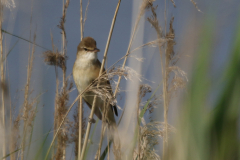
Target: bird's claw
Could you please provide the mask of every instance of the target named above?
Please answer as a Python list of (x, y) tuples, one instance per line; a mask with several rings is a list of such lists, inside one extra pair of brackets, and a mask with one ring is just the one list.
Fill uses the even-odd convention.
[(91, 118), (89, 118), (89, 122), (91, 123), (95, 123), (97, 121), (95, 119)]

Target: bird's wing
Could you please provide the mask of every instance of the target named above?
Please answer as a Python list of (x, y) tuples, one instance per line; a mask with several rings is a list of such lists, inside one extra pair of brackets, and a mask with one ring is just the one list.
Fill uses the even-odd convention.
[[(118, 113), (116, 105), (112, 106), (111, 104), (111, 108), (113, 112), (114, 112), (117, 117), (118, 115)], [(109, 89), (110, 87), (109, 93), (110, 91), (111, 95), (113, 95), (112, 88), (111, 90), (111, 85), (109, 80), (108, 79), (105, 83), (107, 84), (104, 85), (108, 85)], [(97, 59), (97, 63), (101, 68), (101, 62), (98, 60)], [(105, 72), (105, 68), (103, 68), (103, 72)], [(104, 83), (103, 83), (103, 84), (104, 84)]]
[[(94, 114), (101, 120), (102, 120), (102, 116), (101, 112), (98, 107), (95, 107)], [(92, 105), (91, 105), (86, 101), (84, 102), (87, 104), (90, 109), (92, 109)]]

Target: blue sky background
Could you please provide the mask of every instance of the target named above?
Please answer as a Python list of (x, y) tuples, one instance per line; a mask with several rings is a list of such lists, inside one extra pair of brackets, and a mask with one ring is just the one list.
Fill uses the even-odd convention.
[[(229, 51), (237, 24), (239, 19), (239, 12), (240, 4), (239, 0), (220, 0), (216, 1), (200, 0), (196, 0), (198, 7), (202, 12), (198, 12), (192, 3), (189, 0), (175, 1), (177, 7), (175, 9), (171, 2), (167, 0), (167, 17), (168, 23), (172, 15), (175, 17), (174, 24), (176, 39), (175, 51), (181, 55), (179, 66), (190, 75), (192, 59), (195, 55), (199, 41), (200, 31), (206, 19), (214, 20), (214, 45), (212, 48), (212, 61), (210, 71), (212, 80), (218, 80), (221, 75), (222, 71), (225, 67), (225, 63), (228, 58)], [(55, 46), (61, 51), (61, 35), (58, 26), (62, 12), (62, 1), (56, 0), (22, 0), (15, 2), (17, 7), (4, 10), (3, 29), (9, 32), (27, 39), (30, 37), (30, 27), (33, 34), (36, 30), (36, 43), (50, 50), (52, 46), (50, 33), (52, 33)], [(34, 132), (37, 138), (41, 137), (53, 126), (54, 105), (56, 81), (54, 67), (46, 65), (42, 54), (45, 50), (36, 46), (32, 79), (31, 83), (32, 93), (32, 97), (43, 93), (39, 101), (37, 118)], [(7, 77), (9, 81), (12, 106), (17, 108), (23, 104), (24, 88), (26, 81), (27, 70), (26, 69), (29, 51), (29, 43), (14, 37), (10, 35), (4, 34), (4, 51), (7, 53), (17, 40), (17, 44), (7, 58)], [(101, 51), (98, 55), (101, 62), (107, 39), (114, 12), (117, 4), (117, 0), (104, 0), (100, 1), (94, 0), (90, 0), (84, 32), (84, 36), (92, 36), (97, 42), (97, 46)], [(109, 48), (107, 66), (110, 66), (123, 56), (125, 55), (128, 45), (135, 18), (137, 14), (133, 8), (138, 6), (137, 0), (122, 0), (116, 22)], [(67, 10), (67, 15), (65, 24), (67, 40), (67, 54), (68, 58), (67, 65), (67, 75), (71, 75), (72, 69), (76, 56), (77, 46), (80, 41), (80, 17), (79, 0), (70, 0), (70, 4)], [(149, 47), (143, 49), (141, 52), (142, 57), (146, 59), (141, 63), (141, 74), (150, 81), (143, 81), (152, 86), (153, 90), (157, 86), (161, 78), (158, 47)], [(133, 48), (149, 41), (155, 40), (157, 36), (154, 30), (146, 20), (150, 12), (146, 12), (146, 16), (142, 18), (139, 30), (142, 34), (137, 34)], [(164, 27), (164, 0), (158, 0), (153, 4), (158, 5), (157, 12), (160, 24)], [(178, 101), (174, 101), (170, 110), (172, 117), (177, 114), (176, 111)], [(125, 94), (121, 93), (118, 104), (122, 109), (125, 103)], [(162, 120), (163, 113), (160, 104), (155, 116), (158, 119)], [(69, 104), (75, 99), (78, 91), (74, 90), (70, 95)], [(120, 86), (121, 90), (127, 90), (126, 85), (126, 81), (123, 80)], [(83, 0), (83, 12), (88, 2)], [(32, 7), (32, 22), (30, 26), (31, 11)], [(71, 117), (74, 108), (69, 116)], [(138, 52), (133, 54), (138, 56)], [(134, 60), (134, 63), (140, 63)], [(128, 61), (127, 65), (131, 66)], [(70, 80), (73, 80), (71, 76)]]

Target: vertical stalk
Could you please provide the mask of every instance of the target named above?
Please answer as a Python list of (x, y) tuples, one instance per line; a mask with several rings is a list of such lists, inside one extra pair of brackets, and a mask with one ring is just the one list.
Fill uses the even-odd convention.
[[(30, 50), (29, 52), (28, 64), (27, 71), (27, 82), (25, 87), (24, 102), (23, 120), (24, 122), (22, 140), (22, 146), (21, 144), (22, 148), (21, 159), (24, 159), (24, 155), (25, 147), (26, 136), (27, 132), (26, 133), (27, 128), (28, 114), (28, 98), (29, 94), (28, 96), (29, 91), (30, 75), (29, 76), (30, 70), (30, 58), (31, 60), (30, 54)], [(30, 35), (31, 37), (31, 32)]]
[[(143, 15), (144, 12), (142, 11), (141, 10), (138, 16), (135, 24), (134, 27), (132, 35), (130, 39), (129, 45), (126, 53), (122, 67), (123, 70), (124, 68), (125, 67), (128, 56), (130, 53), (130, 49), (132, 45), (133, 39), (134, 39), (137, 28), (138, 25), (142, 15)], [(118, 89), (121, 79), (121, 76), (119, 76), (115, 91), (114, 93), (114, 97), (116, 97), (116, 96)], [(96, 154), (99, 156), (101, 156), (97, 154), (101, 154), (99, 153), (99, 149), (101, 152), (101, 145), (103, 144), (101, 144), (103, 137), (102, 133), (103, 134), (104, 133), (103, 128), (105, 127), (102, 127), (101, 137), (99, 147), (98, 153)], [(143, 1), (142, 6), (144, 3)], [(120, 1), (119, 4), (120, 6)]]
[[(138, 17), (135, 24), (131, 38), (129, 44), (126, 54), (124, 60), (122, 67), (123, 70), (124, 68), (125, 67), (128, 56), (130, 53), (130, 49), (132, 45), (133, 40), (135, 36), (136, 30), (142, 15), (141, 12), (138, 16)], [(121, 80), (121, 76), (119, 76), (118, 80), (114, 94), (114, 98), (116, 96), (119, 85)]]
[[(79, 105), (80, 109), (79, 107), (79, 136), (78, 151), (78, 160), (80, 160), (81, 155), (82, 143), (82, 130), (83, 114), (83, 107), (82, 96), (80, 96)], [(81, 38), (81, 42), (83, 38), (83, 17), (82, 4), (82, 0), (80, 0), (80, 26)]]
[[(109, 46), (113, 30), (117, 15), (121, 1), (122, 0), (119, 0), (117, 5), (113, 19), (110, 30), (106, 46), (104, 54), (104, 57), (102, 62), (101, 67), (99, 74), (99, 76), (102, 74), (105, 63), (107, 56)], [(82, 160), (84, 156), (84, 153), (86, 148), (89, 135), (91, 127), (91, 122), (89, 121), (87, 126), (86, 137), (85, 135), (84, 143), (81, 156), (80, 160)], [(94, 112), (96, 104), (96, 100), (97, 96), (95, 95), (94, 97), (92, 109), (90, 114), (89, 119), (92, 119)], [(97, 89), (99, 85), (99, 84), (98, 82)]]
[[(14, 151), (13, 144), (13, 137), (12, 135), (13, 133), (12, 134), (13, 130), (12, 122), (13, 124), (12, 116), (12, 112), (11, 103), (10, 104), (10, 123), (9, 124), (10, 128), (9, 126), (10, 130), (10, 142), (9, 149), (10, 153)], [(14, 154), (11, 154), (10, 156), (10, 160), (14, 160)], [(11, 102), (11, 100), (9, 101)]]
[(80, 0), (80, 29), (81, 37), (81, 41), (83, 38), (83, 17), (82, 4), (82, 0)]
[[(64, 92), (65, 94), (67, 85), (65, 82), (66, 82), (66, 62), (65, 60), (65, 65), (62, 69), (63, 73), (63, 77), (62, 88), (63, 86), (62, 92)], [(66, 37), (64, 29), (62, 29), (62, 53), (65, 57), (66, 53), (66, 40), (65, 36)], [(62, 147), (62, 159), (65, 160), (66, 158), (66, 145), (65, 143)], [(65, 0), (63, 0), (63, 18), (65, 15)], [(62, 25), (64, 26), (64, 21), (61, 23), (63, 23)], [(63, 107), (65, 106), (60, 106)], [(64, 130), (63, 131), (64, 133)]]
[[(65, 54), (65, 33), (63, 29), (62, 32), (62, 53), (65, 57), (66, 52)], [(63, 72), (63, 89), (64, 91), (66, 87), (65, 86), (66, 73), (66, 69), (64, 67)], [(63, 17), (64, 15), (64, 11), (65, 9), (64, 8), (65, 0), (63, 0)]]
[[(31, 77), (32, 72), (32, 68), (34, 56), (35, 48), (34, 44), (32, 45), (33, 44), (29, 44), (29, 54), (28, 58), (27, 75), (27, 81), (25, 87), (24, 97), (23, 114), (23, 129), (22, 142), (21, 146), (22, 148), (21, 159), (23, 160), (24, 158), (25, 145), (27, 136), (27, 131), (29, 126), (28, 121), (29, 123), (29, 111), (30, 111), (28, 99), (29, 99), (29, 92)], [(30, 27), (30, 33), (29, 40), (31, 40), (31, 36), (32, 36), (31, 32), (32, 16), (32, 7), (31, 9)], [(34, 34), (34, 43), (35, 43), (36, 36)]]
[[(21, 160), (25, 159), (24, 158), (25, 144), (27, 131), (28, 125), (28, 115), (29, 107), (28, 109), (29, 104), (28, 100), (29, 96), (29, 88), (31, 76), (32, 67), (33, 53), (32, 51), (31, 53), (31, 44), (29, 44), (29, 54), (28, 58), (27, 75), (27, 81), (25, 87), (24, 97), (23, 112), (23, 130), (22, 139), (21, 148), (22, 146), (21, 155)], [(31, 11), (30, 26), (30, 33), (29, 40), (31, 40), (31, 35), (32, 13), (32, 9), (31, 7)], [(35, 37), (34, 40), (35, 42)]]
[[(106, 127), (103, 123), (105, 122), (102, 122), (101, 133), (100, 141), (99, 144), (99, 148), (98, 148), (96, 156), (97, 158), (94, 159), (100, 160), (101, 147), (104, 135)], [(104, 120), (103, 118), (102, 121)], [(103, 115), (103, 117), (104, 117), (104, 116)]]
[[(0, 33), (0, 53), (1, 69), (1, 83), (4, 84), (4, 74), (3, 57), (3, 53), (2, 36), (2, 23), (3, 11), (3, 7), (1, 2), (0, 4), (0, 30), (1, 28)], [(2, 142), (3, 140), (2, 145), (2, 155), (5, 156), (6, 154), (6, 148), (5, 144), (6, 146), (5, 139), (5, 103), (4, 96), (5, 92), (4, 94), (4, 89), (2, 89), (2, 97), (1, 95), (2, 101), (2, 123), (3, 131)], [(3, 159), (5, 160), (5, 158)]]
[[(163, 62), (164, 62), (163, 57), (163, 53), (161, 47), (161, 45), (158, 45), (160, 54), (161, 67), (163, 83), (163, 93), (164, 109), (164, 120), (165, 130), (163, 138), (163, 156), (164, 158), (164, 154), (166, 150), (166, 143), (167, 145), (166, 140), (167, 142), (166, 138), (167, 138), (166, 136), (168, 135), (165, 135), (169, 133), (166, 131), (168, 127), (167, 120), (167, 100), (166, 102), (167, 94), (167, 87), (166, 80), (167, 82), (166, 76), (166, 72), (165, 74), (166, 69), (166, 67), (164, 71), (164, 67)], [(158, 35), (158, 39), (160, 39), (161, 38), (159, 34)]]
[[(55, 133), (58, 127), (58, 117), (57, 119), (58, 115), (58, 102), (57, 104), (58, 99), (58, 95), (59, 95), (58, 91), (59, 85), (58, 73), (58, 69), (55, 65), (56, 80), (56, 92), (55, 101), (55, 105), (54, 109), (55, 107), (54, 118), (54, 136), (55, 134)], [(55, 150), (55, 148), (53, 148), (52, 156), (52, 160), (54, 158)], [(57, 144), (56, 142), (55, 145)]]
[[(110, 141), (109, 137), (109, 133), (107, 133), (107, 138), (108, 142), (107, 140), (108, 148), (108, 160), (110, 160), (110, 147), (109, 143)], [(108, 132), (108, 131), (107, 130), (107, 132)], [(99, 155), (99, 157), (100, 157), (100, 156)]]
[(81, 155), (82, 141), (82, 122), (83, 116), (82, 112), (83, 114), (82, 110), (83, 112), (83, 107), (82, 96), (80, 96), (80, 100), (79, 101), (80, 103), (79, 108), (80, 106), (79, 111), (79, 136), (78, 151), (78, 158), (79, 160)]
[[(165, 155), (168, 144), (168, 106), (167, 101), (168, 95), (167, 91), (168, 93), (167, 86), (167, 70), (168, 66), (167, 61), (166, 49), (167, 45), (165, 43), (165, 68), (163, 68), (163, 59), (162, 59), (163, 57), (161, 56), (161, 66), (163, 69), (162, 68), (163, 85), (163, 92), (164, 108), (164, 125), (165, 130), (163, 138), (163, 160), (165, 157)], [(167, 29), (167, 13), (166, 0), (165, 1), (165, 9), (164, 13), (165, 27), (165, 37), (166, 39)], [(160, 46), (159, 50), (161, 48)]]
[(101, 148), (104, 135), (106, 127), (105, 125), (105, 121), (106, 111), (107, 111), (106, 107), (107, 106), (109, 106), (109, 105), (108, 101), (106, 106), (106, 103), (106, 97), (104, 100), (104, 105), (102, 115), (102, 124), (101, 129), (100, 140), (98, 149), (96, 154), (95, 159), (100, 160)]
[(69, 108), (66, 113), (63, 117), (61, 122), (59, 123), (57, 128), (53, 137), (53, 139), (49, 147), (45, 156), (44, 160), (47, 160), (48, 156), (53, 145), (57, 136), (58, 136), (58, 134), (67, 116), (70, 111), (75, 103), (77, 102), (79, 98), (89, 87), (87, 87), (84, 91), (79, 94), (79, 95), (73, 102)]
[(137, 106), (137, 112), (136, 110), (137, 116), (136, 115), (137, 120), (138, 132), (138, 138), (137, 136), (138, 140), (138, 157), (137, 155), (138, 159), (139, 160), (140, 160), (140, 149), (141, 151), (140, 147), (140, 143), (141, 137), (140, 138), (141, 133), (140, 122), (142, 122), (138, 119), (140, 119), (139, 110), (140, 105), (141, 101), (141, 97), (140, 99), (141, 93), (140, 95), (141, 89), (141, 85), (139, 85), (138, 97)]
[[(58, 111), (57, 113), (58, 109), (58, 105), (57, 100), (58, 102), (58, 97), (59, 93), (58, 92), (59, 84), (58, 73), (58, 69), (56, 65), (53, 67), (55, 67), (56, 81), (56, 90), (55, 97), (55, 101), (54, 112), (55, 110), (54, 115), (54, 132), (53, 132), (55, 136), (55, 133), (58, 127), (58, 121), (57, 119), (58, 115)], [(52, 48), (53, 52), (55, 52), (53, 42), (53, 37), (51, 33)], [(52, 159), (54, 159), (55, 150), (55, 146), (54, 145), (52, 152)], [(57, 144), (55, 141), (55, 145)], [(58, 57), (55, 58), (58, 59)], [(57, 57), (57, 54), (56, 55)]]

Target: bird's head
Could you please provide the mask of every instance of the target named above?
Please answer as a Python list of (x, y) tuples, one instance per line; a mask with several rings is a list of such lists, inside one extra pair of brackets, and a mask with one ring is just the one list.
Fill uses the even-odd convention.
[(85, 58), (89, 60), (96, 60), (97, 58), (97, 52), (101, 51), (96, 47), (96, 41), (91, 37), (85, 37), (85, 39), (84, 37), (78, 46), (77, 51), (77, 57), (83, 59), (81, 58)]

